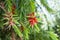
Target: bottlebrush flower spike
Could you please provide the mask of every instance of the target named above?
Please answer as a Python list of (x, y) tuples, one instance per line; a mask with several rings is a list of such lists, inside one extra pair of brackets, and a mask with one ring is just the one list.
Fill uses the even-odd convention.
[(29, 16), (28, 19), (29, 22), (32, 27), (33, 27), (36, 22), (37, 24), (37, 20), (34, 14), (34, 12), (28, 15)]
[(14, 12), (16, 8), (15, 3), (12, 7), (12, 11), (13, 15), (15, 12)]

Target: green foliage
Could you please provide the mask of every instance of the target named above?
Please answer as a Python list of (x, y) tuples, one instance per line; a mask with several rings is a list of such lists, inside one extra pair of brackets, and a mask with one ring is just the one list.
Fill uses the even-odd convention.
[[(58, 40), (58, 39), (54, 32), (53, 33), (54, 29), (53, 31), (51, 30), (45, 30), (41, 28), (43, 23), (42, 24), (42, 20), (39, 15), (35, 10), (36, 10), (36, 7), (35, 0), (6, 0), (2, 3), (6, 3), (4, 4), (4, 8), (3, 9), (1, 5), (0, 12), (1, 10), (0, 15), (0, 39), (3, 40), (10, 40), (11, 38), (11, 32), (12, 34), (11, 29), (12, 31), (12, 28), (15, 33), (15, 35), (17, 39), (21, 38), (24, 40)], [(37, 22), (38, 23), (35, 23), (32, 27), (31, 24), (29, 22), (28, 18), (30, 17), (26, 17), (30, 14), (34, 13), (35, 14), (36, 12), (35, 18), (36, 16)], [(52, 12), (52, 10), (47, 4), (46, 0), (40, 0), (43, 5), (44, 6), (45, 6), (48, 11), (51, 12)], [(15, 7), (12, 13), (12, 6), (15, 6), (16, 8)], [(31, 16), (32, 18), (34, 17), (32, 16)], [(34, 18), (33, 22), (35, 20)], [(14, 12), (14, 13), (13, 14), (13, 12)], [(8, 17), (5, 17), (6, 16)], [(21, 27), (22, 27), (22, 28), (21, 29)], [(52, 27), (51, 26), (51, 28), (52, 28)], [(17, 38), (17, 37), (18, 37), (19, 38)]]

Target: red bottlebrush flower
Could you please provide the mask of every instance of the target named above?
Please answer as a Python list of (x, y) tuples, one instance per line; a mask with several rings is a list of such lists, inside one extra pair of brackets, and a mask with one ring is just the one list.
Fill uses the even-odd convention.
[(28, 17), (29, 22), (31, 26), (34, 26), (35, 23), (37, 23), (37, 20), (34, 14), (35, 13), (29, 14), (30, 17)]
[(14, 10), (13, 12), (12, 10), (12, 14), (15, 14)]
[(13, 26), (14, 24), (13, 20), (11, 19), (13, 18), (10, 18), (9, 23), (10, 26)]
[(35, 16), (34, 18), (30, 18), (28, 19), (31, 26), (33, 26), (36, 22), (37, 24), (37, 20)]
[(34, 13), (34, 12), (30, 14), (27, 15), (30, 16), (35, 16)]
[(12, 7), (12, 10), (15, 10), (16, 6), (14, 4)]
[(14, 22), (9, 22), (9, 26), (10, 24), (12, 27), (13, 23)]
[(13, 15), (15, 12), (14, 12), (16, 8), (16, 6), (14, 4), (12, 7), (12, 11)]

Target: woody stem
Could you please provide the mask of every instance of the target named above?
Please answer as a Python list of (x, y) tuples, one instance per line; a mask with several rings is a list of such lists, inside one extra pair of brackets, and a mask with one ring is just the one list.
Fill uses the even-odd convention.
[(11, 40), (17, 40), (15, 38), (15, 34), (13, 30), (11, 30)]

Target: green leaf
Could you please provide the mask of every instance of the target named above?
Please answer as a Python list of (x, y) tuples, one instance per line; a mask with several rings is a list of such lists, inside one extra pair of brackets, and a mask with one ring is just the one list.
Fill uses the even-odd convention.
[(36, 25), (38, 24), (35, 24), (36, 32), (38, 32), (39, 34), (40, 28)]
[(8, 12), (11, 12), (12, 11), (11, 6), (12, 8), (12, 0), (6, 0), (6, 5), (8, 6), (6, 6), (8, 10)]
[(24, 28), (23, 34), (24, 33), (23, 35), (26, 40), (30, 39), (29, 38), (29, 29), (25, 26), (27, 25), (24, 25), (21, 21), (21, 24)]
[(17, 26), (16, 25), (12, 25), (14, 26), (12, 27), (18, 36), (21, 37), (23, 36), (21, 32)]
[(48, 33), (50, 37), (54, 40), (58, 40), (57, 36), (58, 35), (53, 32), (50, 32), (50, 30)]
[(0, 22), (0, 27), (2, 27), (4, 23), (2, 22)]
[(31, 0), (31, 2), (30, 3), (32, 12), (36, 11), (35, 10), (35, 2)]
[(25, 39), (29, 39), (29, 34), (28, 36), (29, 32), (27, 28), (25, 28), (24, 33), (24, 35)]
[(16, 24), (20, 24), (17, 20), (13, 20)]

